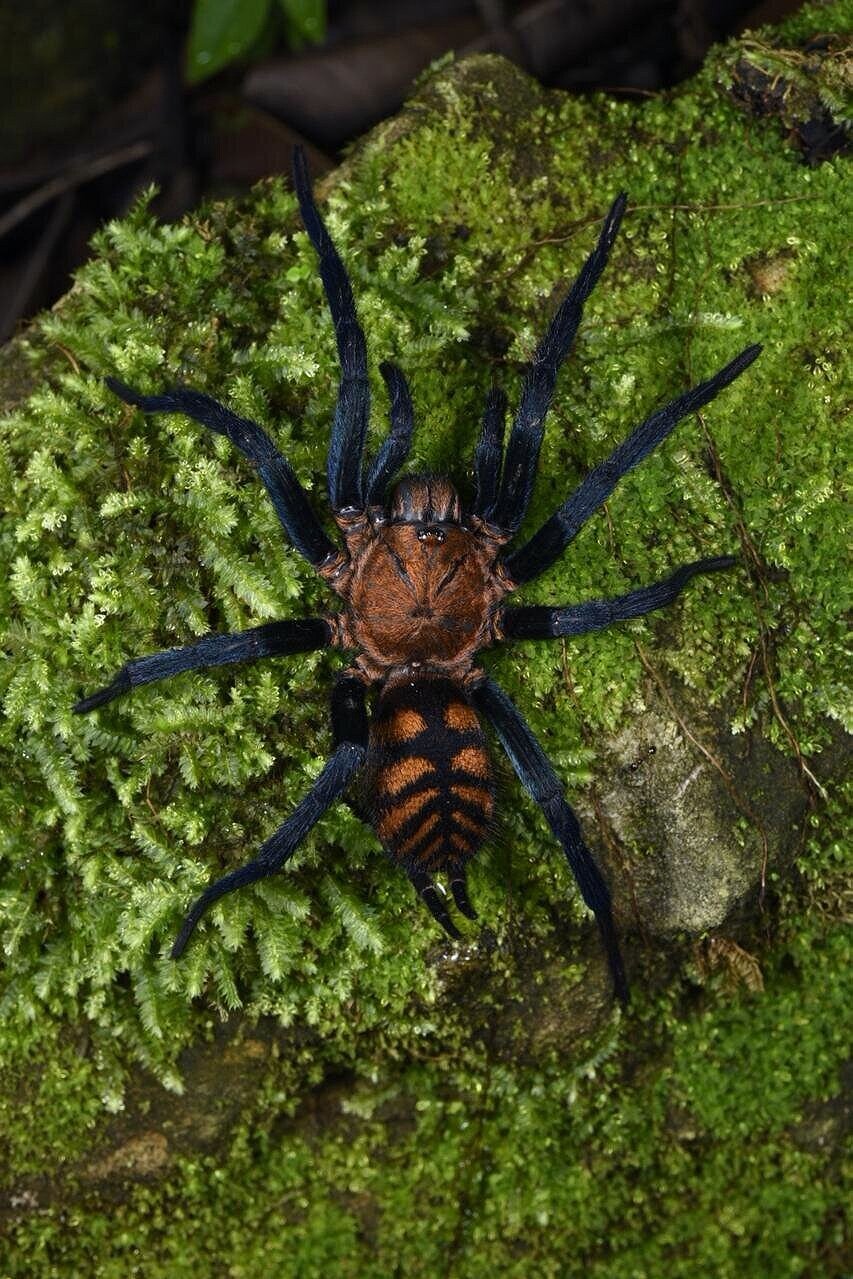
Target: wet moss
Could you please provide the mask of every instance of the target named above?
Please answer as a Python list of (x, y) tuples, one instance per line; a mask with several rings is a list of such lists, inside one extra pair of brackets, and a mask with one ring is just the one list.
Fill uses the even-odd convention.
[[(523, 364), (619, 188), (632, 197), (624, 231), (558, 384), (529, 528), (652, 407), (759, 339), (766, 350), (752, 370), (633, 474), (527, 599), (552, 602), (620, 592), (697, 556), (739, 550), (745, 569), (696, 584), (671, 612), (557, 647), (528, 644), (488, 656), (488, 665), (522, 707), (576, 794), (593, 840), (616, 822), (611, 874), (657, 856), (606, 804), (614, 757), (628, 763), (663, 687), (677, 707), (701, 706), (711, 749), (733, 729), (762, 750), (723, 758), (741, 793), (769, 768), (803, 827), (770, 871), (763, 916), (748, 908), (728, 929), (764, 972), (764, 996), (701, 969), (687, 945), (632, 944), (637, 1000), (627, 1022), (611, 1019), (600, 958), (564, 867), (532, 808), (508, 785), (502, 839), (475, 871), (473, 890), (485, 927), (448, 952), (366, 830), (343, 805), (327, 817), (280, 878), (216, 907), (180, 966), (165, 957), (184, 907), (211, 875), (247, 856), (303, 794), (325, 756), (328, 684), (342, 659), (321, 653), (223, 673), (187, 674), (79, 721), (69, 708), (134, 654), (327, 606), (324, 590), (282, 541), (275, 518), (240, 458), (187, 422), (126, 411), (103, 387), (108, 372), (147, 389), (186, 379), (270, 425), (302, 478), (319, 496), (337, 376), (334, 345), (311, 250), (283, 184), (264, 184), (242, 205), (212, 205), (177, 227), (156, 227), (143, 205), (99, 234), (97, 254), (59, 307), (33, 325), (0, 366), (6, 404), (0, 466), (5, 766), (1, 776), (4, 936), (2, 1143), (8, 1178), (7, 1273), (80, 1274), (94, 1254), (103, 1275), (391, 1273), (659, 1275), (839, 1274), (841, 1193), (835, 1150), (804, 1139), (810, 1117), (838, 1095), (843, 1001), (837, 727), (845, 718), (843, 541), (837, 408), (845, 378), (837, 277), (847, 256), (841, 162), (805, 168), (779, 131), (756, 124), (731, 97), (728, 49), (685, 88), (641, 104), (545, 93), (497, 58), (446, 66), (424, 81), (406, 111), (365, 138), (328, 188), (327, 219), (352, 273), (373, 360), (397, 358), (410, 376), (419, 418), (414, 463), (451, 470), (465, 487), (484, 394), (493, 378), (517, 392)], [(846, 4), (804, 10), (778, 42), (841, 24)], [(754, 823), (743, 810), (731, 814), (732, 863), (755, 858)], [(376, 440), (385, 404), (374, 366)]]

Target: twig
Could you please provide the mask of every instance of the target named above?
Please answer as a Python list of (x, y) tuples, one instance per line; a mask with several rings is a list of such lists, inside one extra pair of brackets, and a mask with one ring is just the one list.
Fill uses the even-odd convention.
[[(825, 800), (827, 792), (807, 764), (796, 736), (781, 708), (772, 675), (767, 642), (768, 629), (761, 602), (753, 590), (753, 604), (758, 624), (758, 638), (764, 676), (774, 714), (790, 743), (801, 773)], [(735, 516), (735, 526), (743, 550), (752, 562), (754, 571), (750, 576), (751, 581), (757, 580), (766, 604), (770, 600), (763, 561), (752, 539), (724, 476), (716, 445), (701, 411), (698, 416), (702, 425), (717, 482)], [(750, 677), (756, 658), (755, 652), (750, 662), (747, 680), (744, 687), (744, 707)]]
[[(735, 517), (735, 526), (743, 550), (753, 566), (750, 582), (757, 582), (762, 592), (764, 603), (768, 605), (770, 597), (766, 577), (766, 567), (760, 554), (752, 539), (731, 485), (724, 474), (716, 442), (701, 411), (697, 411), (713, 467), (716, 481)], [(826, 792), (805, 761), (799, 743), (780, 706), (770, 666), (767, 641), (768, 630), (761, 604), (753, 589), (753, 603), (758, 623), (758, 635), (764, 677), (776, 718), (788, 738), (801, 772), (822, 797), (826, 799)], [(685, 363), (689, 383), (694, 381), (691, 354), (691, 333), (686, 334)], [(697, 286), (694, 309), (698, 307), (705, 276), (703, 274)], [(755, 659), (753, 655), (744, 691), (744, 698), (748, 689), (749, 678)], [(812, 791), (806, 787), (809, 802), (813, 805)], [(713, 258), (709, 252), (709, 262)]]
[[(726, 211), (781, 205), (798, 202), (811, 202), (824, 197), (815, 194), (771, 199), (739, 202), (704, 204), (672, 203), (668, 204), (629, 204), (626, 210), (626, 215), (648, 211), (670, 211), (703, 212)], [(569, 225), (567, 234), (529, 241), (528, 248), (534, 248), (553, 243), (561, 243), (571, 238), (578, 230), (601, 221), (601, 216), (597, 214), (579, 220)]]
[(152, 141), (143, 139), (85, 161), (50, 180), (26, 196), (0, 217), (0, 238), (40, 208), (66, 192), (107, 173), (151, 154), (155, 147)]
[(61, 343), (55, 342), (54, 344), (66, 358), (71, 365), (75, 373), (79, 375), (80, 373), (80, 366), (72, 352)]
[(18, 319), (25, 311), (27, 304), (48, 264), (50, 258), (71, 217), (74, 204), (74, 194), (67, 190), (57, 203), (32, 252), (29, 256), (16, 288), (0, 314), (0, 341), (5, 341), (11, 334)]
[(758, 656), (758, 648), (754, 646), (744, 681), (742, 693), (742, 703), (745, 714), (748, 708), (749, 689), (753, 673)]

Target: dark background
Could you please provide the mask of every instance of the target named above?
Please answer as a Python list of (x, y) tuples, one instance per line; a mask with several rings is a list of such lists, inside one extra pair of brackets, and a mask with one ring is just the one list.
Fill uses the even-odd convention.
[(163, 219), (177, 219), (205, 196), (237, 194), (264, 176), (289, 171), (293, 143), (305, 144), (315, 173), (334, 165), (349, 142), (400, 106), (413, 80), (431, 61), (449, 52), (499, 51), (550, 87), (640, 96), (667, 88), (695, 72), (710, 45), (748, 27), (776, 21), (800, 7), (800, 0), (489, 0), (329, 0), (321, 43), (306, 44), (274, 18), (274, 11), (251, 47), (215, 74), (196, 83), (187, 70), (187, 46), (194, 0), (153, 0), (142, 6), (107, 0), (32, 0), (0, 11), (0, 46), (4, 51), (6, 89), (0, 121), (0, 341), (12, 335), (26, 317), (53, 302), (68, 289), (70, 272), (87, 256), (89, 236), (102, 221), (120, 215), (143, 187), (156, 182), (155, 212)]

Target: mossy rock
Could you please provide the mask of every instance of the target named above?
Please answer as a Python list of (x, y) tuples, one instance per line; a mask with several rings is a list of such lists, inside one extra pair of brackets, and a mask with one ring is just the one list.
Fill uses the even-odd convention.
[[(4, 643), (3, 896), (5, 965), (2, 1115), (6, 1275), (461, 1275), (721, 1276), (842, 1274), (839, 1071), (844, 1052), (843, 817), (843, 532), (837, 416), (844, 369), (838, 276), (847, 254), (841, 160), (808, 167), (783, 130), (748, 115), (732, 86), (745, 43), (716, 51), (693, 83), (639, 104), (545, 92), (501, 59), (479, 58), (434, 69), (399, 116), (373, 130), (323, 190), (329, 225), (351, 270), (376, 382), (375, 439), (384, 428), (379, 359), (395, 357), (409, 374), (419, 417), (413, 463), (449, 471), (466, 487), (483, 398), (493, 379), (518, 392), (522, 367), (617, 190), (631, 195), (623, 231), (557, 386), (529, 528), (648, 411), (758, 339), (766, 350), (747, 373), (629, 477), (527, 599), (551, 603), (619, 593), (700, 555), (739, 552), (738, 571), (695, 581), (672, 610), (566, 644), (524, 644), (485, 656), (555, 760), (613, 885), (635, 993), (628, 1015), (615, 1013), (595, 933), (544, 823), (507, 775), (500, 833), (471, 878), (481, 923), (450, 947), (347, 806), (330, 812), (280, 877), (219, 903), (178, 965), (166, 956), (184, 909), (210, 875), (247, 858), (305, 791), (328, 751), (327, 692), (341, 656), (327, 653), (172, 679), (79, 720), (70, 706), (134, 655), (281, 616), (310, 615), (329, 606), (323, 586), (282, 542), (275, 517), (249, 469), (227, 444), (181, 419), (137, 415), (105, 390), (108, 372), (146, 389), (185, 379), (268, 424), (319, 503), (338, 370), (312, 251), (284, 184), (266, 183), (241, 205), (212, 204), (177, 227), (156, 227), (143, 206), (99, 234), (97, 253), (61, 304), (25, 331), (0, 360)], [(763, 43), (777, 52), (850, 26), (847, 3), (808, 8)]]

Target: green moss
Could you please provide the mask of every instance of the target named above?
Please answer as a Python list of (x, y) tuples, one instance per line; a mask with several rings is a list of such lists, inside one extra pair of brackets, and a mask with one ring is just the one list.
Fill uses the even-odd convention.
[[(360, 1062), (361, 1078), (348, 1082), (345, 1093), (328, 1084), (296, 1121), (281, 1116), (281, 1066), (271, 1064), (261, 1085), (260, 1117), (237, 1134), (228, 1155), (183, 1160), (157, 1188), (142, 1186), (104, 1216), (100, 1197), (83, 1195), (68, 1219), (35, 1213), (15, 1232), (5, 1274), (38, 1275), (179, 1276), (199, 1273), (388, 1276), (400, 1273), (465, 1276), (587, 1275), (599, 1279), (645, 1276), (841, 1275), (844, 1187), (828, 1135), (841, 1119), (831, 1109), (845, 1050), (843, 1027), (848, 991), (838, 977), (850, 953), (841, 930), (799, 935), (766, 971), (768, 993), (709, 1000), (705, 1009), (673, 1022), (663, 1005), (649, 1010), (634, 1027), (643, 1049), (662, 1061), (628, 1079), (610, 1040), (579, 1069), (555, 1058), (534, 1065), (486, 1058), (492, 1045), (471, 1040), (451, 1059), (434, 1039), (420, 1059), (383, 1068)], [(309, 1114), (326, 1105), (323, 1127), (316, 1131)]]
[[(133, 655), (329, 605), (324, 589), (290, 549), (252, 475), (225, 442), (182, 420), (131, 413), (104, 389), (107, 372), (146, 389), (185, 379), (269, 424), (306, 485), (322, 495), (325, 445), (337, 387), (334, 343), (311, 250), (285, 187), (270, 182), (239, 207), (215, 204), (178, 227), (156, 227), (143, 205), (99, 234), (96, 254), (61, 305), (30, 328), (0, 372), (11, 406), (0, 437), (0, 606), (4, 642), (0, 852), (4, 860), (3, 1160), (41, 1207), (23, 1217), (4, 1274), (85, 1274), (85, 1256), (101, 1256), (99, 1274), (393, 1274), (395, 1265), (414, 1274), (835, 1275), (840, 1193), (832, 1151), (801, 1136), (836, 1091), (844, 1001), (838, 917), (842, 816), (814, 795), (815, 835), (799, 860), (799, 881), (768, 905), (766, 936), (745, 937), (765, 967), (765, 997), (685, 980), (643, 997), (685, 957), (656, 950), (643, 959), (629, 1031), (603, 1017), (599, 953), (587, 950), (571, 880), (531, 806), (507, 791), (503, 840), (476, 868), (473, 889), (487, 930), (455, 960), (443, 958), (431, 922), (347, 807), (330, 812), (280, 878), (218, 904), (180, 965), (165, 958), (183, 910), (211, 874), (248, 856), (304, 792), (328, 750), (327, 696), (340, 657), (324, 653), (175, 679), (79, 720), (70, 706)], [(758, 575), (697, 584), (670, 614), (584, 638), (562, 653), (546, 645), (523, 645), (487, 658), (576, 791), (603, 773), (592, 743), (611, 739), (645, 707), (646, 676), (637, 641), (663, 680), (804, 762), (833, 786), (836, 723), (845, 719), (840, 454), (835, 416), (845, 379), (837, 274), (847, 255), (841, 163), (806, 169), (780, 133), (752, 120), (730, 99), (724, 50), (689, 87), (641, 104), (544, 94), (496, 58), (446, 67), (422, 84), (413, 107), (369, 136), (337, 177), (326, 215), (352, 274), (372, 359), (398, 358), (411, 379), (419, 420), (413, 463), (450, 469), (465, 484), (485, 390), (495, 377), (512, 391), (560, 292), (590, 249), (599, 215), (623, 186), (632, 199), (624, 230), (557, 388), (529, 528), (652, 407), (759, 339), (766, 352), (747, 374), (629, 478), (528, 598), (551, 602), (622, 591), (697, 556), (740, 549)], [(121, 1118), (156, 1113), (161, 1083), (178, 1093), (193, 1064), (181, 1050), (217, 1052), (217, 1022), (234, 1011), (277, 1027), (262, 1069), (241, 1064), (237, 1136), (224, 1154), (227, 1115), (211, 1139), (168, 1133), (168, 1173), (104, 1206), (91, 1151), (110, 1146)], [(846, 4), (798, 14), (791, 39), (841, 24)], [(375, 439), (385, 404), (376, 369)], [(139, 1063), (161, 1082), (139, 1090)]]

